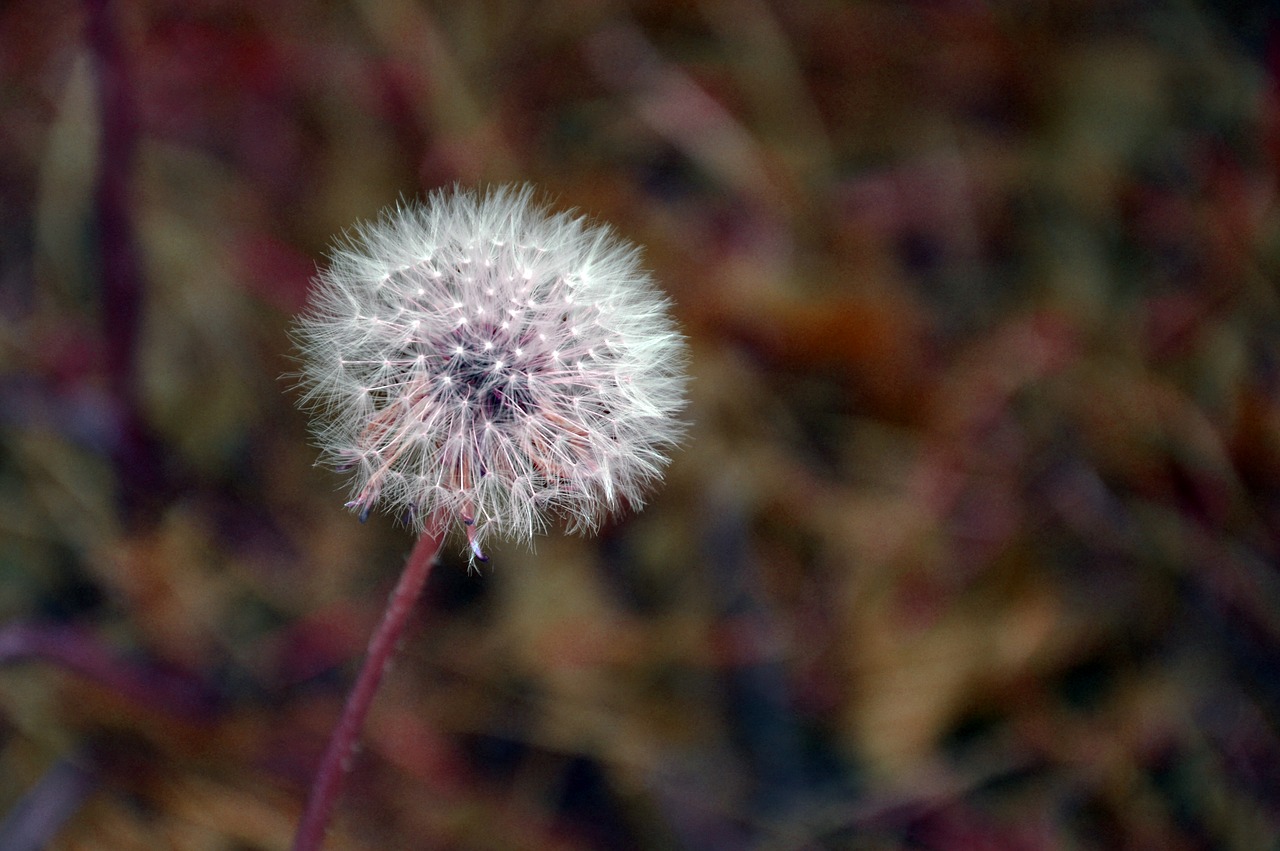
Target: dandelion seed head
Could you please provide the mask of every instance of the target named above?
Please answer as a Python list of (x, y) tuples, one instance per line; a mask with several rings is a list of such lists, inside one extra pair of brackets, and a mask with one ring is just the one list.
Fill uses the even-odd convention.
[(669, 314), (669, 302), (640, 264), (638, 249), (599, 223), (537, 205), (530, 187), (502, 187), (483, 193), (454, 190), (392, 208), (338, 243), (293, 331), (301, 357), (302, 404), (310, 410), (322, 462), (350, 476), (349, 508), (363, 518), (376, 506), (420, 530), (430, 521), (452, 524), (466, 532), (473, 555), (483, 558), (482, 541), (493, 533), (527, 541), (558, 516), (574, 531), (589, 531), (623, 505), (637, 507), (661, 475), (683, 431), (685, 345)]

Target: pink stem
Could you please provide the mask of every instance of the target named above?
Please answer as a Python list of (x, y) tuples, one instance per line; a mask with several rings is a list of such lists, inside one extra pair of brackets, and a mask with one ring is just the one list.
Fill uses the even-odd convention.
[(409, 616), (422, 591), (442, 544), (443, 532), (440, 527), (429, 525), (410, 554), (400, 578), (391, 596), (381, 622), (371, 638), (366, 657), (321, 761), (293, 846), (294, 851), (315, 851), (322, 846), (332, 812), (351, 764), (359, 735), (381, 680), (389, 665), (397, 644), (402, 636)]

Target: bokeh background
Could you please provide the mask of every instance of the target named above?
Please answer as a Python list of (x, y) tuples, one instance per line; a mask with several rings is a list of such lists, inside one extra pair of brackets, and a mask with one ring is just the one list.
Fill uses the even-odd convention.
[(1280, 28), (1265, 4), (1161, 0), (554, 2), (407, 0), (9, 0), (0, 9), (0, 841), (2, 849), (287, 849), (313, 767), (411, 540), (384, 517), (362, 525), (342, 509), (343, 481), (317, 467), (291, 388), (288, 326), (333, 235), (391, 203), (441, 186), (533, 181), (554, 205), (598, 215), (641, 244), (691, 343), (691, 435), (649, 506), (588, 539), (549, 535), (534, 550), (500, 545), (477, 574), (457, 542), (435, 575), (374, 709), (330, 849), (1274, 849), (1280, 823)]

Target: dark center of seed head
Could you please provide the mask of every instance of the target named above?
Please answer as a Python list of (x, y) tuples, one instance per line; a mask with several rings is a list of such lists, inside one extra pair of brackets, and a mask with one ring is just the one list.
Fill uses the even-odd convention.
[[(445, 372), (451, 377), (454, 392), (477, 407), (479, 416), (486, 422), (497, 424), (513, 421), (518, 415), (530, 412), (535, 405), (526, 368), (512, 365), (513, 354), (509, 347), (495, 340), (492, 330), (481, 328), (470, 334), (457, 334), (445, 359)], [(484, 347), (485, 340), (493, 344), (488, 348)]]

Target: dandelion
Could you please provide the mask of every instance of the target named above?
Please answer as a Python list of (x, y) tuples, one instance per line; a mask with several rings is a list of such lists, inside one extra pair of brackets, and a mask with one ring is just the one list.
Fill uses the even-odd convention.
[(529, 187), (432, 194), (425, 204), (402, 204), (339, 243), (294, 331), (303, 362), (300, 382), (324, 463), (351, 475), (349, 507), (364, 520), (376, 506), (394, 513), (419, 534), (323, 756), (296, 835), (294, 851), (318, 850), (378, 685), (449, 530), (464, 529), (474, 559), (485, 560), (483, 540), (495, 532), (526, 541), (558, 517), (573, 531), (592, 530), (611, 511), (640, 504), (649, 486), (659, 479), (682, 429), (678, 416), (684, 405), (684, 344), (669, 315), (669, 303), (640, 264), (638, 249), (604, 226), (535, 205)]
[(677, 416), (683, 405), (684, 344), (669, 315), (669, 304), (640, 263), (638, 249), (603, 226), (535, 205), (530, 188), (504, 188), (486, 194), (437, 192), (424, 204), (401, 205), (338, 245), (329, 268), (318, 277), (312, 303), (294, 333), (303, 357), (304, 402), (315, 413), (315, 432), (323, 462), (352, 475), (350, 506), (363, 519), (379, 506), (420, 531), (429, 518), (465, 530), (474, 556), (483, 560), (482, 541), (494, 532), (527, 541), (553, 518), (563, 518), (571, 531), (589, 531), (622, 505), (637, 506), (660, 474), (681, 431)]

